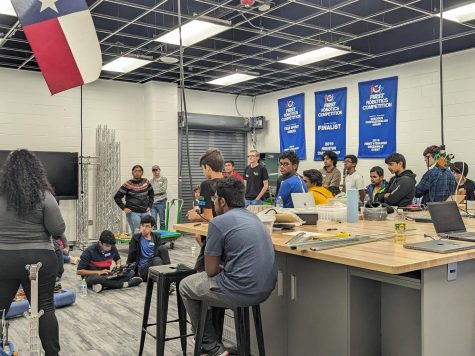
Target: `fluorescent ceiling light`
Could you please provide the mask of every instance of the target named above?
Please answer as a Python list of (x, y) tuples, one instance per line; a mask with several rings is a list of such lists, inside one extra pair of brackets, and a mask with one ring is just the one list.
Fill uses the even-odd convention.
[(345, 54), (350, 53), (350, 49), (343, 49), (331, 47), (324, 47), (315, 50), (298, 55), (279, 61), (281, 63), (296, 65), (304, 65), (324, 60)]
[(443, 12), (442, 16), (445, 19), (461, 23), (469, 21), (475, 19), (475, 3), (470, 3), (465, 5), (454, 8)]
[[(229, 29), (230, 27), (229, 25), (219, 24), (201, 20), (193, 20), (181, 26), (182, 44), (184, 46), (190, 46), (203, 40), (216, 35), (220, 33)], [(160, 42), (167, 43), (175, 45), (180, 45), (179, 38), (179, 28), (177, 28), (157, 38), (155, 41)]]
[(107, 71), (127, 73), (145, 65), (151, 63), (151, 61), (137, 58), (129, 57), (120, 57), (103, 66), (101, 70)]
[(16, 17), (17, 15), (10, 0), (0, 0), (0, 14), (3, 14), (12, 16)]
[(226, 86), (253, 79), (258, 77), (259, 76), (242, 73), (236, 73), (226, 76), (207, 82), (209, 84), (215, 85)]

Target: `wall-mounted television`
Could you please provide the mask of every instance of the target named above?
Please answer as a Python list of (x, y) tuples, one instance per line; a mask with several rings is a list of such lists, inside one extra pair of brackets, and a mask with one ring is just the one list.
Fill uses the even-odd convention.
[[(78, 152), (57, 152), (33, 151), (43, 164), (47, 172), (47, 176), (50, 183), (53, 187), (56, 199), (59, 200), (69, 200), (78, 199)], [(1, 169), (8, 155), (12, 151), (0, 150), (0, 169)]]

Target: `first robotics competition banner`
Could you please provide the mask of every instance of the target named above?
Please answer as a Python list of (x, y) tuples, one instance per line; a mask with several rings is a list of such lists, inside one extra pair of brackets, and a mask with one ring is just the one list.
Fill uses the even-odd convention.
[(343, 160), (346, 154), (346, 122), (347, 100), (347, 88), (340, 88), (326, 91), (315, 92), (315, 102), (316, 106), (315, 125), (316, 129), (315, 134), (315, 151), (314, 160), (318, 161), (322, 160), (322, 154), (326, 151), (332, 151), (337, 154), (339, 160)]
[(304, 93), (284, 98), (278, 99), (279, 117), (280, 145), (280, 151), (281, 153), (287, 150), (295, 151), (301, 161), (306, 159), (306, 145), (304, 119)]
[(397, 89), (398, 77), (391, 77), (382, 79), (363, 82), (359, 83), (359, 149), (358, 156), (362, 158), (383, 158), (396, 151), (396, 117)]

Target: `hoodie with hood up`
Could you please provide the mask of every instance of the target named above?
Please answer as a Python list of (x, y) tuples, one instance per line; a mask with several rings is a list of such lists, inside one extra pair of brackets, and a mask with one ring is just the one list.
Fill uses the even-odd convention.
[(416, 181), (415, 179), (416, 175), (410, 170), (405, 170), (399, 175), (394, 175), (390, 180), (388, 184), (388, 188), (385, 190), (391, 195), (384, 199), (384, 203), (393, 206), (403, 207), (411, 204), (413, 199), (415, 195), (415, 191)]

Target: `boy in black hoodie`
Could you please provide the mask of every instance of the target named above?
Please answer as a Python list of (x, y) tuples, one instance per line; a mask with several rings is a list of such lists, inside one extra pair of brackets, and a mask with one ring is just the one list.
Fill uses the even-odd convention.
[(129, 250), (127, 259), (127, 263), (137, 263), (135, 274), (146, 281), (148, 277), (148, 271), (151, 266), (156, 266), (166, 264), (170, 264), (168, 249), (165, 245), (162, 245), (160, 234), (152, 231), (155, 222), (153, 217), (149, 216), (142, 216), (140, 224), (140, 233), (134, 234), (129, 244)]
[(387, 193), (384, 194), (383, 201), (385, 203), (392, 206), (404, 207), (412, 203), (415, 193), (416, 180), (415, 179), (416, 175), (410, 170), (406, 170), (406, 161), (404, 156), (398, 153), (394, 153), (385, 158), (385, 162), (388, 166), (389, 171), (395, 175), (390, 180), (388, 184)]

